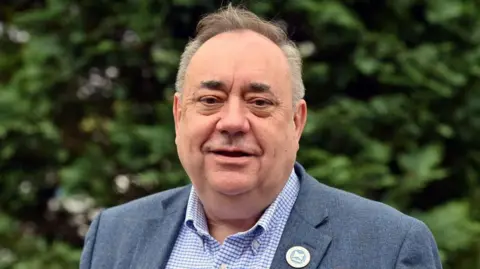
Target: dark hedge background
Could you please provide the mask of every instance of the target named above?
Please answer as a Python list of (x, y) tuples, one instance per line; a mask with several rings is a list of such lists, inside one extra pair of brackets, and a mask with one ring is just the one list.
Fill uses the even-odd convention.
[[(179, 57), (200, 16), (219, 7), (223, 1), (172, 0), (168, 1), (140, 0), (31, 0), (0, 0), (0, 268), (16, 269), (77, 268), (84, 235), (91, 219), (100, 208), (116, 205), (144, 195), (189, 183), (176, 157), (171, 110), (171, 99)], [(292, 38), (298, 43), (305, 58), (304, 75), (310, 112), (299, 157), (310, 173), (323, 182), (391, 205), (426, 222), (437, 238), (445, 269), (480, 269), (480, 6), (476, 0), (398, 0), (392, 1), (342, 0), (271, 0), (242, 2), (257, 13), (268, 18), (285, 22)]]

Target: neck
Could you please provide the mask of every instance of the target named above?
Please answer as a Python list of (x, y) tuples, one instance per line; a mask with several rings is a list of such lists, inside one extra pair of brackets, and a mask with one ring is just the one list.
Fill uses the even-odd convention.
[(206, 214), (209, 231), (210, 235), (216, 239), (221, 245), (227, 237), (237, 233), (246, 231), (253, 227), (260, 217), (261, 213), (251, 218), (245, 219), (226, 219), (226, 220), (213, 217)]

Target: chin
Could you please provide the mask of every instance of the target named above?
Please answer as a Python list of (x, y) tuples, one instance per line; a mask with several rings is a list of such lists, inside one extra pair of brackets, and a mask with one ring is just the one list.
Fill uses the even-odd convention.
[(217, 192), (222, 194), (231, 196), (240, 195), (248, 192), (255, 188), (256, 185), (258, 184), (256, 175), (247, 174), (243, 173), (235, 172), (219, 171), (215, 172), (208, 176), (209, 185)]

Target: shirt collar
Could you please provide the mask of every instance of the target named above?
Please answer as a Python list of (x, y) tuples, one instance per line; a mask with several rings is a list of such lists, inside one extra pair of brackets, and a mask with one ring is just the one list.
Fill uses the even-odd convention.
[[(298, 178), (294, 170), (292, 170), (288, 180), (281, 192), (270, 206), (265, 211), (255, 225), (247, 231), (238, 234), (235, 236), (239, 236), (243, 234), (252, 234), (256, 237), (264, 233), (269, 231), (273, 224), (278, 223), (277, 219), (281, 216), (284, 210), (290, 211), (297, 197), (300, 186)], [(196, 192), (194, 187), (192, 187), (190, 193), (187, 205), (186, 214), (184, 224), (195, 232), (202, 236), (209, 236), (208, 227), (204, 211), (203, 206)]]

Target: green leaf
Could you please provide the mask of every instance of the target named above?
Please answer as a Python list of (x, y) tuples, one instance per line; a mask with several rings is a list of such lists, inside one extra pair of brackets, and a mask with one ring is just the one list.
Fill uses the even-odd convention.
[(464, 5), (462, 1), (454, 0), (450, 0), (446, 1), (442, 0), (428, 0), (427, 19), (432, 23), (441, 23), (449, 21), (455, 19), (460, 18), (464, 12)]
[(447, 176), (447, 172), (446, 169), (439, 167), (443, 157), (443, 146), (436, 144), (431, 144), (417, 150), (402, 154), (399, 156), (398, 161), (400, 166), (410, 180), (410, 183), (414, 186), (422, 185), (429, 181), (443, 178)]
[(467, 249), (480, 240), (480, 222), (472, 220), (469, 215), (470, 207), (466, 201), (453, 201), (435, 208), (428, 212), (415, 212), (414, 215), (424, 221), (432, 231), (440, 248), (448, 252), (463, 250)]

